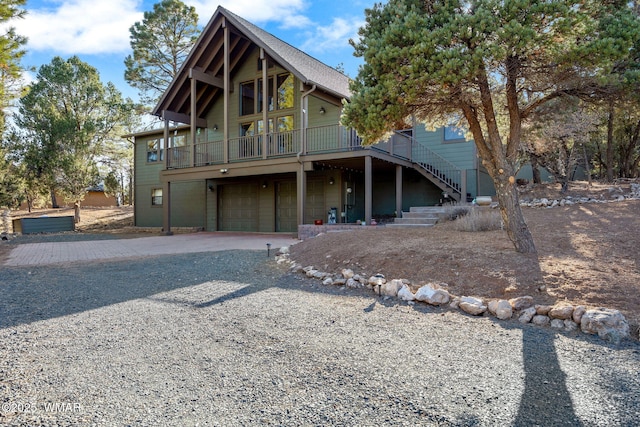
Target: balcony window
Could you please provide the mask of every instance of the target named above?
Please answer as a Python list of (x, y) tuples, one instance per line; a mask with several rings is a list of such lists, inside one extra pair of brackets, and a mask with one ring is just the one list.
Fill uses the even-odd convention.
[[(268, 80), (267, 93), (267, 97), (268, 111), (273, 111), (274, 107), (273, 84), (273, 78), (269, 78)], [(258, 111), (261, 112), (263, 111), (263, 79), (259, 79), (258, 82), (259, 91), (258, 94)]]
[(255, 82), (251, 81), (252, 82), (248, 82), (240, 84), (240, 92), (241, 96), (240, 103), (240, 114), (244, 116), (254, 114), (256, 110), (255, 107), (255, 102), (256, 98), (255, 93)]
[(288, 74), (282, 74), (277, 76), (277, 83), (278, 109), (288, 109), (294, 107), (294, 78), (292, 74), (286, 73)]

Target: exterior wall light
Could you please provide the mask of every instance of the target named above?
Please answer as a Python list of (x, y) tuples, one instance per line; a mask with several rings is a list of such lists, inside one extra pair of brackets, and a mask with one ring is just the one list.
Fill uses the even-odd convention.
[(319, 113), (322, 115), (326, 113), (326, 109), (325, 111), (324, 107), (320, 107)]
[(228, 169), (224, 168), (225, 169), (220, 169), (220, 173), (224, 174), (228, 173)]

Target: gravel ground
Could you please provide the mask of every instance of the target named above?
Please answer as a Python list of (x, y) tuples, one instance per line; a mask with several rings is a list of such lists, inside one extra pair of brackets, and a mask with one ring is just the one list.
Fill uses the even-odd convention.
[(262, 251), (233, 251), (168, 256), (113, 262), (2, 269), (0, 288), (0, 425), (105, 425), (184, 426), (297, 425), (628, 426), (640, 424), (640, 343), (628, 341), (615, 348), (595, 338), (483, 318), (474, 318), (442, 309), (382, 300), (365, 291), (329, 287), (278, 268)]

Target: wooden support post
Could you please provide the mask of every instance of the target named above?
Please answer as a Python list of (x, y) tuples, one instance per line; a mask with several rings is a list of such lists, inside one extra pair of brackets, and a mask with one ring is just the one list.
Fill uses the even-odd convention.
[(298, 171), (297, 172), (297, 186), (296, 184), (297, 192), (297, 221), (298, 225), (304, 224), (305, 219), (304, 214), (305, 210), (306, 188), (307, 180), (304, 162), (300, 162)]
[(402, 216), (403, 196), (402, 192), (403, 188), (403, 169), (401, 165), (396, 165), (396, 176), (395, 180), (396, 188), (396, 217), (401, 218)]
[(366, 224), (370, 224), (372, 219), (372, 194), (373, 190), (372, 179), (372, 156), (365, 156), (365, 218)]
[(196, 108), (197, 102), (197, 81), (195, 78), (191, 78), (190, 86), (191, 90), (190, 97), (191, 121), (190, 119), (191, 147), (192, 152), (191, 159), (191, 167), (196, 167), (196, 140), (197, 126), (196, 128), (197, 114)]
[(229, 108), (230, 78), (229, 74), (230, 70), (229, 63), (229, 29), (225, 19), (222, 25), (224, 29), (223, 31), (224, 35), (224, 48), (223, 83), (224, 87), (223, 91), (224, 107), (223, 142), (223, 163), (229, 163)]
[(169, 181), (163, 183), (162, 199), (163, 207), (163, 231), (165, 235), (172, 235), (171, 226), (171, 185)]

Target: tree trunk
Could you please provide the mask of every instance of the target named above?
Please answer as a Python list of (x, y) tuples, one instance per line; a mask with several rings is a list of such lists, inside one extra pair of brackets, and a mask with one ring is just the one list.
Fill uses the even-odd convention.
[(613, 182), (613, 172), (614, 164), (613, 157), (614, 151), (613, 136), (614, 114), (613, 101), (610, 101), (609, 106), (608, 118), (607, 123), (607, 142), (606, 153), (607, 175), (607, 182)]
[(80, 201), (76, 201), (74, 204), (74, 221), (76, 224), (80, 222)]
[(498, 171), (497, 176), (493, 178), (501, 214), (505, 229), (517, 252), (522, 253), (530, 253), (534, 254), (537, 252), (535, 246), (532, 236), (525, 221), (519, 202), (518, 193), (515, 184), (515, 174), (511, 171), (501, 169), (503, 172)]
[(541, 184), (541, 176), (539, 166), (539, 161), (538, 156), (532, 153), (531, 152), (529, 156), (532, 169), (532, 173), (533, 183), (536, 184)]
[(50, 192), (51, 199), (52, 203), (52, 208), (56, 209), (59, 208), (56, 197), (55, 191), (53, 188)]

